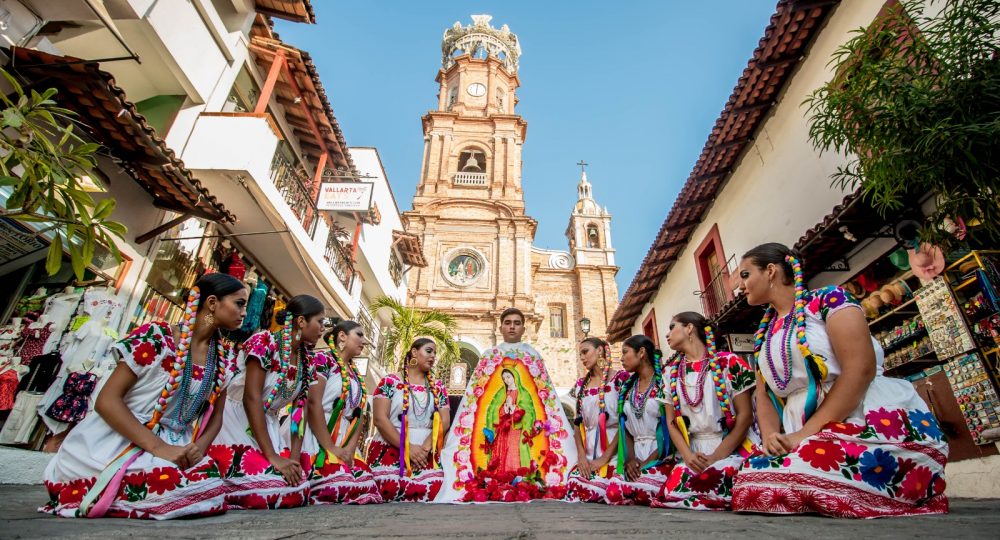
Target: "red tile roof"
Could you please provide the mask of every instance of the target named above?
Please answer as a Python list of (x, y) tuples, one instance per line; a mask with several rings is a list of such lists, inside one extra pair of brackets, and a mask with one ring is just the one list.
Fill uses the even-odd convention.
[(839, 0), (780, 0), (767, 28), (710, 134), (694, 168), (680, 192), (639, 269), (612, 318), (608, 331), (611, 342), (624, 339), (647, 302), (656, 291), (731, 173), (739, 158), (776, 102), (778, 96), (789, 80), (803, 53)]
[(98, 64), (81, 61), (75, 58), (53, 55), (33, 49), (14, 48), (14, 60), (10, 68), (28, 79), (33, 87), (56, 88), (58, 92), (54, 98), (58, 104), (79, 114), (82, 121), (81, 127), (97, 142), (109, 148), (114, 156), (120, 159), (122, 167), (150, 194), (159, 206), (178, 212), (187, 212), (210, 220), (235, 222), (236, 218), (192, 174), (130, 101), (109, 73), (100, 70)]

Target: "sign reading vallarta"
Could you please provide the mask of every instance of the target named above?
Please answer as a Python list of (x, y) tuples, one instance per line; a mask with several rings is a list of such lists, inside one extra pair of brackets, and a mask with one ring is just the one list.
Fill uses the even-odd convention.
[(317, 210), (336, 211), (366, 211), (370, 210), (374, 183), (370, 182), (325, 182), (320, 185), (317, 203)]

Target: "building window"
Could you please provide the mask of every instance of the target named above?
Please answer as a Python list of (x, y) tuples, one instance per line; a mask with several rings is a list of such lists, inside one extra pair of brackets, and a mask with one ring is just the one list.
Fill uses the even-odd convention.
[(227, 98), (226, 102), (223, 106), (222, 112), (251, 112), (255, 109), (260, 93), (255, 81), (247, 70), (244, 68), (240, 70)]
[(642, 323), (642, 333), (647, 337), (653, 341), (655, 346), (659, 347), (655, 314), (655, 309), (652, 309)]
[(597, 226), (593, 224), (589, 224), (586, 229), (587, 237), (587, 248), (600, 248), (600, 242), (598, 230)]
[(549, 311), (550, 333), (550, 337), (557, 338), (566, 338), (565, 309), (561, 306), (551, 306)]
[(396, 286), (400, 286), (403, 275), (403, 266), (396, 252), (394, 250), (391, 254), (389, 262), (389, 272), (392, 279)]
[(695, 252), (696, 269), (701, 287), (701, 295), (704, 313), (708, 317), (714, 317), (732, 297), (732, 293), (729, 287), (729, 275), (728, 262), (724, 253), (717, 223), (712, 228)]

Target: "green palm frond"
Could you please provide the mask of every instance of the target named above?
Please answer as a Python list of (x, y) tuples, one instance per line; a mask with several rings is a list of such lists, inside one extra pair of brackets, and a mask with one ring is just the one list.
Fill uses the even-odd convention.
[(437, 370), (439, 375), (447, 372), (460, 355), (460, 347), (453, 337), (457, 329), (457, 323), (451, 315), (433, 310), (423, 310), (407, 307), (389, 296), (382, 296), (375, 299), (369, 307), (374, 314), (384, 309), (389, 309), (392, 326), (384, 333), (386, 357), (384, 360), (386, 367), (391, 371), (399, 369), (400, 361), (410, 344), (419, 337), (428, 337), (436, 341), (439, 348)]

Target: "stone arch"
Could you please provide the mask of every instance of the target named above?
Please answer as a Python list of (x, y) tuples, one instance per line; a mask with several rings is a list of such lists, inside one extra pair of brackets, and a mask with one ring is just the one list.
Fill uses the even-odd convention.
[(602, 242), (599, 223), (593, 222), (589, 222), (585, 225), (584, 232), (584, 241), (588, 248), (602, 248)]

